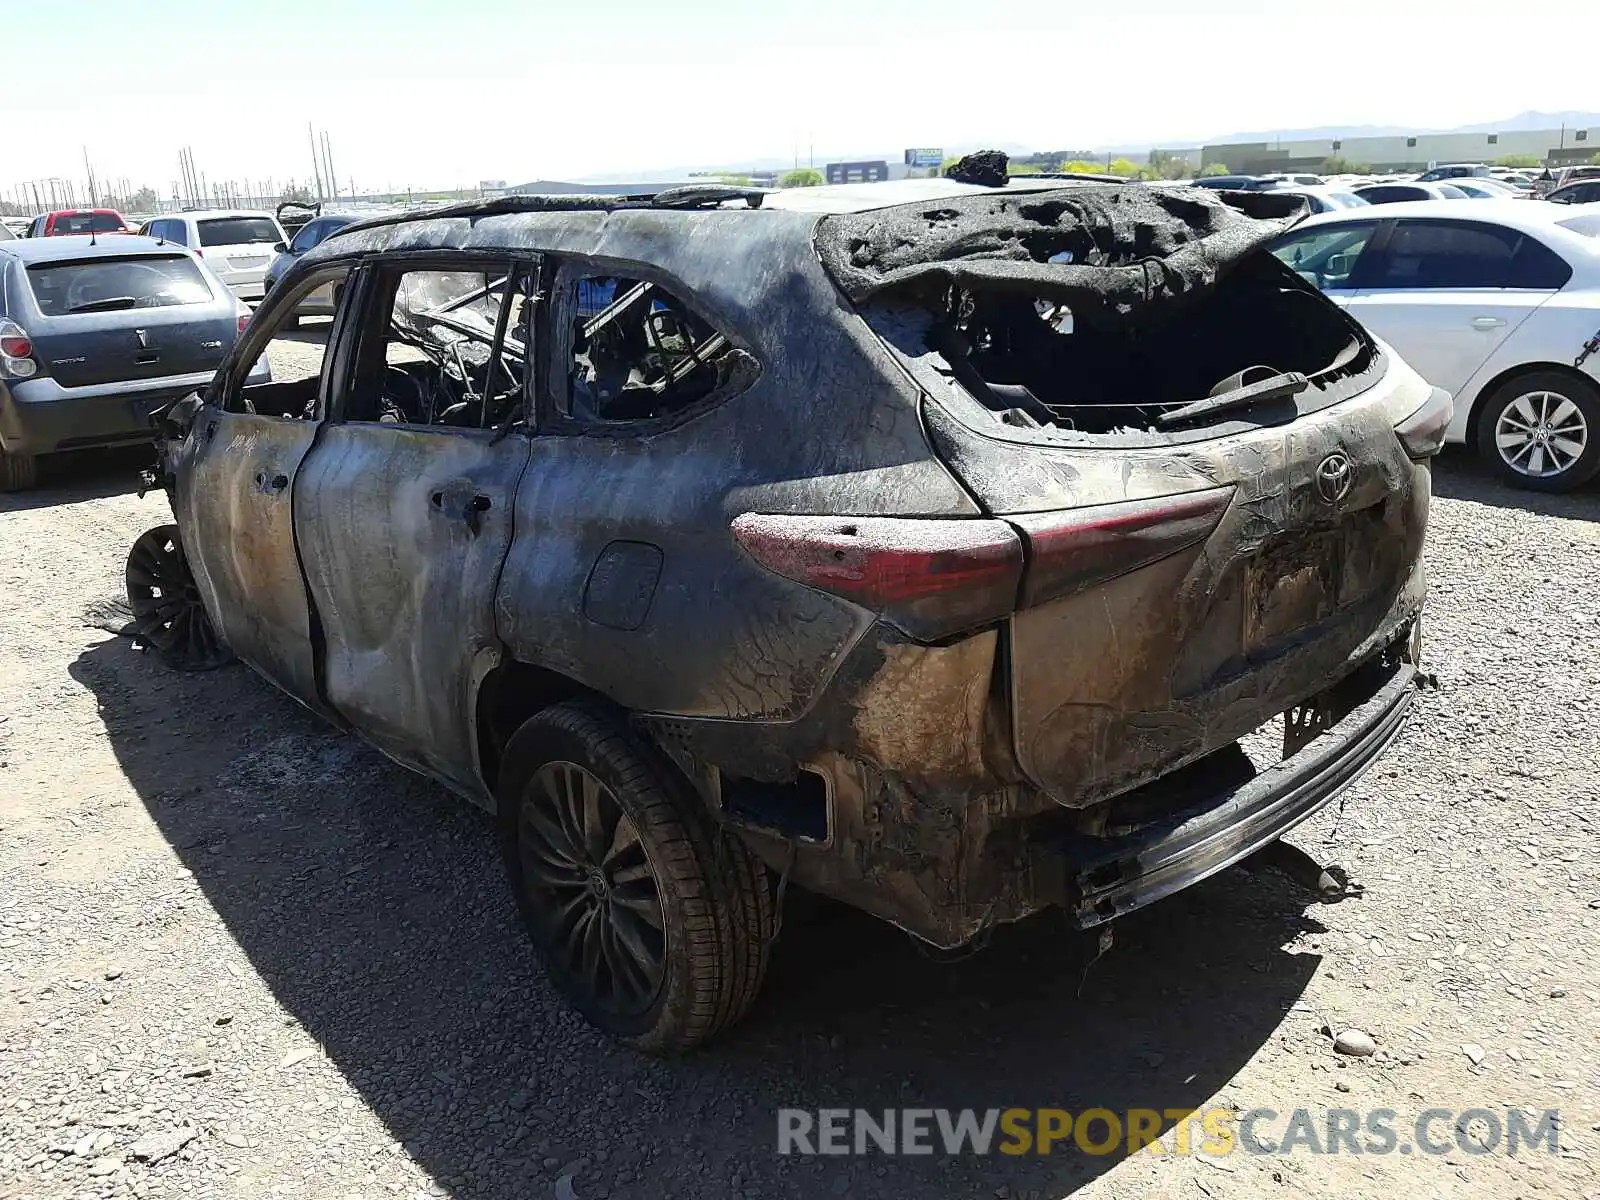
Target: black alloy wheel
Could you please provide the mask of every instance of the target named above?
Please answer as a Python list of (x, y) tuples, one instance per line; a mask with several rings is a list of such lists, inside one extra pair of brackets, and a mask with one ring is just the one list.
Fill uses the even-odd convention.
[(174, 524), (151, 529), (138, 538), (129, 553), (125, 571), (126, 594), (134, 618), (132, 631), (137, 641), (149, 647), (169, 667), (190, 672), (214, 669), (233, 661), (233, 656), (217, 634), (206, 613)]
[(544, 764), (534, 774), (518, 814), (518, 851), (523, 877), (544, 928), (542, 940), (559, 959), (562, 969), (580, 983), (601, 1010), (625, 1019), (647, 1011), (658, 995), (664, 974), (667, 945), (659, 884), (638, 831), (611, 791), (583, 766), (558, 760)]
[(735, 1024), (748, 1011), (760, 988), (776, 926), (774, 898), (763, 866), (738, 837), (721, 827), (687, 779), (624, 715), (596, 697), (558, 702), (524, 721), (507, 743), (495, 784), (502, 851), (520, 914), (550, 980), (588, 1021), (609, 1035), (639, 1050), (666, 1055), (690, 1050)]

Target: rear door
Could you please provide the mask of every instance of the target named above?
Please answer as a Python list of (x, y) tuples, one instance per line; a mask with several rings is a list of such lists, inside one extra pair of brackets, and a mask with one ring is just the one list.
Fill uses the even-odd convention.
[(72, 261), (33, 263), (25, 272), (35, 311), (25, 323), (46, 368), (59, 385), (69, 388), (124, 381), (149, 379), (215, 370), (238, 335), (234, 300), (219, 289), (187, 254), (177, 251), (166, 256), (99, 256)]
[(495, 586), (512, 539), (514, 497), (530, 453), (523, 421), (536, 263), (454, 257), (452, 261), (398, 260), (373, 268), (362, 309), (351, 371), (339, 390), (335, 411), (295, 481), (295, 537), (325, 646), (321, 674), (327, 701), (381, 750), (476, 799), (484, 799), (477, 763), (474, 704), (477, 684), (500, 657), (494, 610)]
[[(291, 508), (295, 481), (321, 421), (336, 365), (342, 358), (339, 317), (332, 338), (278, 337), (293, 307), (293, 299), (253, 326), (227, 374), (215, 381), (182, 449), (175, 506), (183, 544), (209, 615), (235, 653), (304, 704), (331, 716), (319, 697), (306, 589), (295, 550)], [(275, 379), (266, 383), (245, 383), (256, 361), (270, 349)]]
[(1376, 253), (1375, 261), (1363, 264), (1358, 292), (1347, 302), (1351, 314), (1388, 343), (1430, 383), (1454, 395), (1528, 315), (1545, 302), (1571, 277), (1570, 268), (1543, 245), (1519, 231), (1483, 222), (1401, 218)]

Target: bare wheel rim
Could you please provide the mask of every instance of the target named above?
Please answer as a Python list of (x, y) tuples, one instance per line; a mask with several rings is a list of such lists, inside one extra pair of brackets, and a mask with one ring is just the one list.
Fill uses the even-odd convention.
[(218, 665), (228, 657), (206, 614), (173, 525), (147, 531), (134, 543), (129, 555), (125, 575), (129, 604), (133, 615), (135, 636), (152, 647), (167, 661), (196, 669)]
[(518, 858), (528, 898), (549, 950), (603, 1009), (622, 1016), (645, 1012), (655, 1001), (664, 979), (667, 944), (658, 877), (637, 829), (608, 787), (584, 767), (563, 760), (541, 765), (524, 792), (518, 818)]
[(1502, 460), (1513, 470), (1525, 476), (1537, 478), (1555, 476), (1568, 470), (1582, 457), (1588, 446), (1590, 430), (1583, 411), (1573, 400), (1559, 393), (1541, 390), (1527, 393), (1513, 399), (1502, 411), (1496, 422), (1495, 443)]

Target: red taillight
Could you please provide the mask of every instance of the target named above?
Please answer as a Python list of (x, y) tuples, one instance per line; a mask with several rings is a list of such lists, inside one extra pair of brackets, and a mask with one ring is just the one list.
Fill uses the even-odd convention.
[(1234, 488), (1224, 487), (1200, 492), (1054, 512), (1018, 515), (1008, 518), (1023, 532), (1027, 543), (1028, 565), (1019, 606), (1025, 608), (1057, 598), (1155, 562), (1208, 537), (1233, 498)]
[(33, 352), (33, 347), (30, 339), (26, 335), (19, 334), (0, 334), (0, 355), (13, 358), (26, 358), (31, 356)]
[(931, 640), (963, 632), (1140, 568), (1203, 540), (1214, 530), (1235, 493), (1231, 486), (1202, 492), (1061, 511), (1011, 516), (1005, 520), (792, 516), (746, 513), (733, 522), (734, 539), (760, 564), (779, 575), (859, 603), (915, 638)]
[(750, 556), (774, 573), (861, 604), (913, 637), (928, 640), (948, 636), (997, 620), (1013, 611), (1023, 568), (1022, 543), (1013, 529), (998, 520), (799, 516), (746, 513), (732, 523), (733, 536)]
[(251, 315), (249, 312), (239, 313), (237, 320), (237, 333), (242, 336), (251, 320)]

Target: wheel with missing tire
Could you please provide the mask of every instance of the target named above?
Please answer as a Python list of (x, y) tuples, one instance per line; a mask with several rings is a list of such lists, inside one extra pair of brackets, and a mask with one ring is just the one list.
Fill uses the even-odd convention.
[(133, 634), (139, 642), (149, 647), (167, 666), (184, 671), (211, 670), (233, 661), (233, 656), (214, 629), (205, 610), (174, 525), (164, 525), (139, 536), (130, 551), (125, 570), (125, 586), (133, 619)]
[(1504, 480), (1516, 486), (1547, 492), (1569, 491), (1586, 483), (1600, 471), (1600, 389), (1577, 376), (1555, 371), (1540, 371), (1518, 376), (1501, 385), (1485, 402), (1478, 421), (1478, 447), (1481, 454)]
[(554, 706), (527, 721), (508, 743), (497, 791), (503, 852), (520, 913), (552, 981), (593, 1025), (633, 1047), (656, 1054), (688, 1051), (733, 1024), (747, 1011), (761, 985), (774, 926), (773, 902), (764, 870), (742, 843), (720, 828), (672, 765), (618, 718), (599, 706), (575, 701)]

